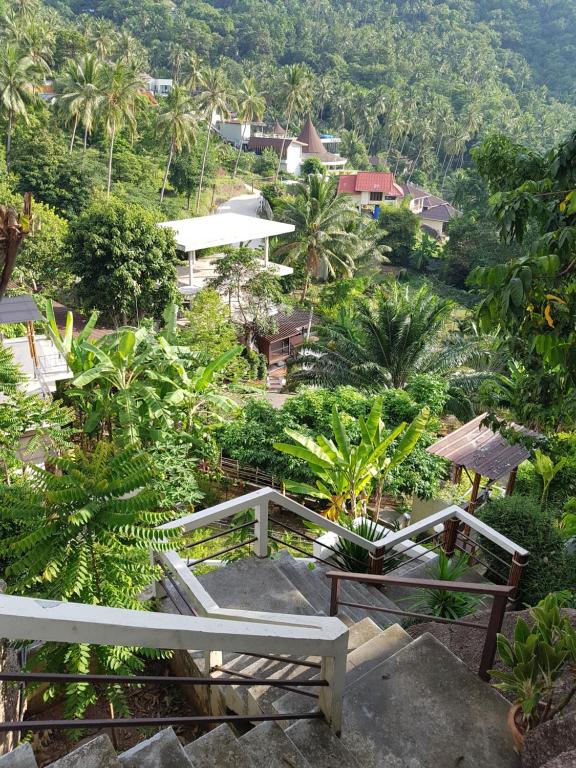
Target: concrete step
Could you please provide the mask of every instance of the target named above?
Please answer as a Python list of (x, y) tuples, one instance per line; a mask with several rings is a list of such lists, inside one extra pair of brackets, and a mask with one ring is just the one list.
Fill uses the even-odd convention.
[(29, 743), (24, 743), (8, 753), (0, 757), (0, 768), (38, 768), (33, 749)]
[[(124, 768), (195, 768), (188, 758), (180, 742), (172, 728), (168, 728), (159, 732), (149, 739), (140, 743), (118, 756), (119, 764)], [(77, 768), (88, 768), (88, 766), (81, 765)]]
[(313, 764), (314, 768), (361, 768), (351, 752), (343, 745), (341, 740), (332, 732), (326, 723), (318, 720), (301, 720), (286, 728), (286, 734), (299, 750)]
[[(340, 596), (342, 600), (360, 603), (372, 606), (396, 609), (398, 606), (386, 597), (376, 588), (349, 582), (341, 582), (340, 591)], [(370, 611), (363, 609), (353, 609), (359, 611), (361, 615), (370, 617), (376, 624), (382, 628), (386, 628), (397, 621), (397, 617), (393, 614), (389, 614), (379, 611)]]
[(258, 611), (306, 615), (315, 615), (316, 611), (307, 599), (300, 593), (283, 573), (276, 560), (262, 559), (250, 557), (241, 559), (226, 566), (199, 576), (199, 580), (220, 607), (253, 610), (257, 607)]
[(416, 768), (519, 768), (519, 757), (514, 751), (511, 736), (506, 723), (509, 703), (486, 683), (482, 681), (445, 647), (428, 633), (399, 650), (382, 663), (353, 682), (345, 695), (342, 741), (364, 768), (389, 768), (393, 766)]
[(398, 624), (390, 626), (378, 636), (373, 638), (348, 655), (347, 662), (347, 669), (346, 684), (349, 688), (355, 681), (378, 666), (385, 660), (412, 642), (410, 635)]
[(185, 746), (184, 750), (194, 768), (255, 768), (246, 747), (236, 737), (231, 728), (227, 724), (223, 724), (205, 735)]
[(107, 734), (100, 734), (51, 764), (48, 768), (118, 768), (122, 765), (117, 756), (111, 741)]
[[(380, 665), (383, 661), (411, 642), (411, 637), (397, 624), (391, 626), (372, 637), (349, 654), (347, 660), (347, 685), (352, 685), (356, 680)], [(280, 714), (304, 714), (317, 710), (317, 701), (289, 691), (273, 703), (274, 710)], [(305, 687), (306, 691), (314, 691)]]
[(316, 764), (308, 762), (304, 756), (291, 740), (287, 737), (284, 731), (274, 722), (264, 722), (244, 734), (239, 740), (247, 749), (253, 764), (254, 768), (311, 768)]

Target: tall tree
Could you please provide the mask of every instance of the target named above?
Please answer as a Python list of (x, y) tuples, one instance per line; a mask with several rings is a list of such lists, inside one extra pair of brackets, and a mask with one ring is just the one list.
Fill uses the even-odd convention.
[(127, 124), (133, 132), (136, 127), (135, 109), (137, 100), (142, 90), (142, 80), (131, 67), (120, 62), (104, 66), (102, 78), (100, 109), (109, 143), (107, 195), (109, 195), (111, 188), (114, 143), (117, 133)]
[(164, 101), (161, 111), (158, 117), (158, 125), (162, 133), (167, 139), (169, 143), (169, 153), (160, 195), (160, 202), (163, 201), (170, 168), (174, 155), (181, 152), (183, 148), (189, 149), (194, 138), (196, 126), (196, 118), (191, 97), (186, 89), (178, 85), (174, 85), (172, 89)]
[(95, 54), (86, 54), (77, 61), (69, 59), (66, 63), (64, 70), (61, 86), (62, 94), (59, 100), (73, 120), (73, 128), (70, 143), (70, 151), (72, 151), (78, 125), (84, 125), (84, 150), (87, 146), (87, 139), (93, 128), (98, 108), (103, 98), (100, 88), (103, 69), (103, 65)]
[(238, 99), (239, 107), (237, 116), (241, 124), (241, 137), (234, 169), (233, 177), (236, 178), (239, 162), (243, 147), (244, 135), (244, 124), (250, 124), (263, 118), (266, 106), (266, 102), (263, 94), (258, 91), (255, 81), (251, 78), (244, 78)]
[(337, 178), (312, 173), (304, 183), (298, 185), (295, 195), (280, 205), (278, 212), (281, 219), (295, 226), (295, 232), (275, 250), (275, 255), (284, 257), (286, 261), (303, 262), (306, 274), (301, 300), (305, 301), (311, 277), (335, 277), (338, 273), (351, 276), (355, 265), (354, 258), (360, 244), (358, 236), (346, 227), (357, 214), (355, 207), (348, 197), (337, 193)]
[(199, 184), (197, 192), (195, 213), (198, 214), (200, 205), (206, 160), (208, 153), (212, 130), (213, 115), (217, 113), (222, 120), (229, 117), (232, 110), (235, 106), (235, 101), (231, 91), (231, 85), (222, 69), (206, 68), (200, 73), (199, 82), (200, 92), (198, 96), (199, 103), (207, 124), (207, 131), (205, 147), (202, 162)]
[(10, 170), (12, 132), (15, 120), (20, 117), (28, 124), (28, 106), (34, 98), (34, 90), (39, 78), (39, 73), (31, 58), (27, 55), (23, 55), (18, 47), (13, 44), (8, 44), (0, 54), (0, 111), (5, 114), (7, 121), (6, 146), (6, 160), (7, 170)]
[(286, 138), (289, 133), (291, 121), (294, 114), (302, 111), (308, 104), (310, 99), (312, 86), (312, 79), (311, 74), (307, 67), (302, 64), (294, 64), (285, 68), (281, 84), (281, 89), (284, 100), (286, 111), (286, 133), (282, 141), (281, 150), (275, 177), (277, 179), (280, 171), (285, 145)]

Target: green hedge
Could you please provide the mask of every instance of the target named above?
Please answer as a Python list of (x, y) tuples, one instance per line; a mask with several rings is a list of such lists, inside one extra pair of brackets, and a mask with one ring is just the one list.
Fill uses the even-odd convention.
[[(550, 592), (574, 588), (576, 577), (576, 558), (568, 555), (553, 516), (547, 511), (543, 509), (536, 499), (526, 496), (515, 495), (507, 498), (494, 499), (478, 509), (478, 518), (529, 551), (530, 556), (521, 578), (518, 598), (521, 603), (534, 605)], [(502, 582), (507, 581), (508, 569), (491, 555), (487, 553), (488, 563), (492, 568), (491, 578), (496, 573)], [(490, 542), (483, 540), (483, 544), (495, 555), (502, 557), (502, 551)]]

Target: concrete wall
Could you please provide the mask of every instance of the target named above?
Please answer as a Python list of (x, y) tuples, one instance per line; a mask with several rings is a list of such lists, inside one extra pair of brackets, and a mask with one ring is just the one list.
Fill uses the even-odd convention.
[(287, 147), (286, 156), (286, 160), (283, 162), (286, 172), (296, 175), (300, 175), (300, 169), (302, 161), (302, 149), (300, 145), (291, 144)]
[(437, 232), (439, 236), (443, 236), (443, 232), (444, 222), (438, 221), (433, 219), (429, 219), (424, 215), (419, 216), (421, 226), (425, 225), (433, 229)]
[(251, 135), (251, 125), (246, 123), (239, 124), (241, 123), (218, 122), (217, 128), (222, 138), (233, 145), (238, 148), (241, 142), (245, 142), (249, 140)]

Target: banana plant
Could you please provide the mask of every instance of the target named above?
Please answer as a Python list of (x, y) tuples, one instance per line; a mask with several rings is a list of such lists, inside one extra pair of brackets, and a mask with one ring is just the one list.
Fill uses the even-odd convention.
[[(320, 434), (315, 440), (295, 430), (285, 429), (286, 434), (294, 443), (276, 443), (274, 447), (282, 452), (305, 461), (316, 476), (316, 485), (286, 481), (287, 490), (325, 500), (327, 504), (325, 514), (333, 519), (344, 513), (354, 518), (366, 514), (368, 503), (373, 487), (381, 479), (383, 485), (389, 472), (400, 464), (410, 454), (423, 431), (428, 420), (429, 413), (426, 407), (409, 426), (404, 422), (391, 431), (386, 431), (381, 419), (382, 399), (377, 397), (366, 421), (359, 417), (360, 437), (359, 444), (351, 444), (346, 433), (345, 426), (334, 406), (332, 414), (332, 440)], [(387, 452), (397, 438), (401, 438), (390, 456)]]
[(85, 327), (74, 337), (74, 322), (73, 313), (68, 311), (66, 317), (66, 324), (63, 332), (60, 331), (56, 322), (52, 299), (46, 298), (45, 303), (45, 325), (47, 333), (54, 345), (65, 359), (70, 370), (76, 375), (92, 365), (92, 358), (83, 346), (89, 339), (98, 319), (98, 313), (93, 311)]
[(550, 485), (559, 471), (563, 468), (566, 463), (565, 456), (555, 463), (549, 456), (543, 453), (539, 448), (534, 451), (534, 456), (532, 463), (536, 472), (542, 479), (543, 487), (541, 501), (543, 505), (547, 502)]

